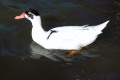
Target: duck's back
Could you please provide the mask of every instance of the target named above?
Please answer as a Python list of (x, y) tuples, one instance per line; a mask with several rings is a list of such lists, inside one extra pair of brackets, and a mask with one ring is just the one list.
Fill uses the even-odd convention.
[(77, 29), (73, 28), (75, 29), (70, 28), (66, 28), (69, 30), (65, 30), (65, 26), (64, 29), (63, 29), (51, 34), (48, 40), (47, 38), (46, 41), (47, 47), (51, 46), (50, 47), (51, 49), (53, 45), (53, 50), (54, 48), (61, 49), (67, 49), (65, 48), (70, 49), (79, 49), (80, 46), (83, 47), (91, 43), (96, 39), (98, 35), (94, 29), (90, 29), (84, 28), (85, 29), (81, 28), (75, 28)]
[[(49, 38), (47, 39), (46, 40), (46, 46), (51, 49), (51, 48), (54, 49), (79, 49), (80, 46), (83, 47), (88, 45), (95, 41), (98, 36), (98, 35), (102, 33), (101, 29), (106, 26), (108, 22), (105, 22), (105, 23), (95, 26), (75, 26), (63, 27), (59, 27), (51, 29), (52, 30), (56, 31), (54, 32), (56, 33), (53, 33), (49, 36), (48, 34)], [(50, 31), (49, 32), (50, 34)]]

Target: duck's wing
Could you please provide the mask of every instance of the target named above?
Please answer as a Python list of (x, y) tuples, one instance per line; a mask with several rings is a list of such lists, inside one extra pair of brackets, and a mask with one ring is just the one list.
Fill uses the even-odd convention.
[[(63, 27), (57, 27), (52, 29), (48, 31), (48, 35), (47, 38), (48, 40), (51, 36), (52, 35), (60, 32), (61, 34), (61, 32), (65, 33), (77, 31), (80, 30), (78, 31), (82, 30), (86, 30), (90, 29), (84, 26), (67, 26), (69, 27), (65, 26)], [(87, 25), (86, 24), (86, 26), (87, 26)]]
[(74, 30), (72, 31), (77, 30), (82, 30), (89, 29), (88, 25), (83, 25), (85, 26), (67, 26), (57, 27), (50, 30), (55, 31), (59, 31), (57, 32), (62, 31), (69, 31)]
[[(82, 32), (86, 31), (84, 32), (89, 31), (89, 28), (84, 26), (72, 26), (66, 27), (68, 26), (64, 27), (60, 27), (54, 28), (48, 31), (48, 34), (46, 39), (49, 40), (47, 39), (52, 39), (50, 38), (56, 35), (56, 37), (61, 37), (62, 36), (63, 37), (67, 35), (68, 38), (70, 36), (71, 38), (72, 34), (74, 36), (79, 33), (84, 33)], [(73, 33), (74, 33), (75, 34), (73, 34)]]

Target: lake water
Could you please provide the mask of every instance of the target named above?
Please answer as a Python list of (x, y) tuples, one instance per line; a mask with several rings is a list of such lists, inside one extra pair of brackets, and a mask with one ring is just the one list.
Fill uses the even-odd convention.
[[(120, 80), (120, 0), (114, 1), (116, 0), (0, 0), (0, 80)], [(99, 35), (99, 36), (95, 42), (88, 46), (83, 48), (83, 50), (78, 52), (73, 56), (71, 57), (67, 57), (67, 54), (71, 51), (51, 50), (47, 50), (43, 48), (39, 45), (32, 41), (31, 34), (32, 25), (29, 21), (25, 19), (21, 20), (16, 20), (13, 18), (17, 15), (19, 15), (25, 10), (29, 8), (32, 8), (37, 9), (40, 14), (42, 18), (42, 22), (43, 28), (47, 31), (52, 28), (60, 26), (79, 26), (88, 24), (89, 25), (97, 25), (102, 23), (108, 20), (110, 20), (109, 24), (107, 26), (103, 31), (103, 34)]]

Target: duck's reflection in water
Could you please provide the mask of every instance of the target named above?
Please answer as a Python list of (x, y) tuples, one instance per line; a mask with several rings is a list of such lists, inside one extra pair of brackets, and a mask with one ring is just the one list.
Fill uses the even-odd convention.
[[(65, 61), (71, 61), (71, 58), (67, 57), (67, 53), (63, 52), (65, 51), (53, 50), (49, 50), (45, 49), (35, 42), (33, 41), (30, 46), (31, 48), (31, 57), (34, 58), (40, 59), (42, 57), (48, 58), (48, 59), (56, 61), (64, 60)], [(67, 50), (67, 52), (68, 52), (68, 51)]]
[(73, 60), (74, 58), (74, 60), (78, 60), (85, 59), (87, 57), (97, 57), (100, 55), (96, 54), (97, 50), (97, 49), (92, 47), (86, 48), (85, 47), (82, 51), (78, 51), (74, 56), (69, 57), (66, 55), (70, 52), (69, 51), (57, 50), (49, 50), (45, 49), (35, 42), (33, 41), (30, 46), (31, 48), (31, 57), (37, 59), (44, 58), (42, 57), (55, 61), (62, 61), (63, 60), (69, 62)]

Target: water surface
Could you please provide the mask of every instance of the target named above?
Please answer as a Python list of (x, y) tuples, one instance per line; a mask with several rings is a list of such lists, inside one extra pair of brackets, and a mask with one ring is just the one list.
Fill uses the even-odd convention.
[[(119, 0), (116, 1), (112, 0), (57, 0), (4, 0), (0, 0), (0, 79), (3, 80), (119, 80), (120, 78), (120, 44), (120, 5)], [(81, 51), (76, 53), (73, 57), (67, 57), (67, 55), (69, 51), (53, 50), (48, 50), (44, 49), (40, 46), (34, 42), (32, 41), (31, 34), (32, 25), (31, 24), (28, 20), (24, 19), (25, 20), (15, 20), (14, 17), (20, 14), (25, 10), (29, 8), (33, 8), (37, 9), (40, 14), (42, 18), (42, 22), (43, 28), (47, 31), (52, 28), (60, 26), (79, 26), (88, 24), (89, 25), (97, 25), (102, 23), (108, 20), (110, 20), (110, 22), (107, 26), (103, 31), (103, 34), (100, 35), (94, 43), (86, 47)]]

